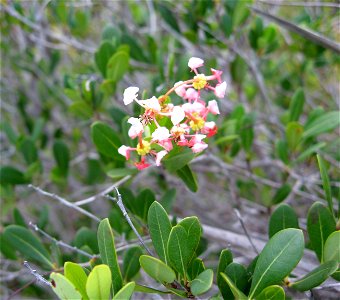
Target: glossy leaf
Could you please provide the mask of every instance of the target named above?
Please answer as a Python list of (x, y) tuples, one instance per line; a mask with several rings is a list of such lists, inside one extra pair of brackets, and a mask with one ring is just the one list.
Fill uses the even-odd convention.
[(273, 286), (269, 286), (262, 291), (255, 299), (258, 300), (285, 300), (285, 293), (282, 287), (277, 285), (271, 285)]
[(320, 155), (317, 155), (317, 158), (319, 166), (321, 176), (323, 185), (323, 187), (330, 212), (334, 215), (333, 203), (331, 189), (328, 175), (324, 160), (323, 159)]
[(130, 248), (125, 252), (123, 260), (123, 277), (125, 282), (129, 282), (138, 272), (140, 269), (139, 259), (140, 257), (143, 253), (140, 247), (136, 246), (138, 247), (134, 247)]
[(95, 54), (95, 61), (97, 66), (99, 70), (102, 74), (104, 78), (106, 78), (106, 74), (107, 64), (109, 60), (112, 56), (115, 50), (115, 48), (112, 44), (111, 42), (106, 41), (101, 44), (99, 49), (98, 50)]
[(338, 267), (338, 263), (334, 260), (330, 260), (322, 264), (313, 270), (302, 278), (295, 281), (290, 284), (291, 287), (299, 291), (304, 291), (311, 290), (311, 289), (320, 285), (332, 274), (336, 271)]
[(21, 226), (15, 225), (10, 225), (5, 228), (3, 235), (4, 234), (5, 239), (9, 241), (12, 247), (19, 251), (22, 254), (29, 260), (34, 260), (39, 262), (50, 269), (54, 267), (49, 254), (39, 239), (29, 230)]
[(272, 204), (278, 204), (285, 200), (290, 193), (291, 191), (291, 186), (289, 184), (285, 183), (278, 189), (273, 197)]
[(123, 156), (118, 153), (117, 149), (121, 146), (121, 142), (119, 137), (113, 129), (108, 125), (102, 122), (96, 121), (98, 122), (93, 123), (91, 127), (91, 133), (92, 139), (98, 151), (104, 155), (117, 160), (126, 160)]
[(88, 296), (90, 300), (96, 300), (100, 299), (102, 300), (106, 300), (110, 298), (110, 293), (112, 281), (111, 276), (110, 268), (106, 265), (102, 264), (103, 265), (99, 265), (95, 266), (89, 275), (87, 280), (86, 287), (86, 291)]
[(340, 231), (338, 230), (330, 234), (325, 243), (324, 248), (324, 261), (326, 262), (331, 260), (335, 260), (338, 263), (340, 263)]
[(100, 222), (97, 233), (98, 237), (98, 243), (100, 255), (103, 263), (109, 266), (112, 276), (113, 291), (116, 293), (120, 290), (123, 284), (121, 273), (118, 262), (114, 241), (113, 233), (108, 219), (106, 218)]
[(53, 273), (55, 272), (51, 273), (50, 277), (54, 282), (54, 286), (52, 286), (53, 291), (55, 292), (60, 299), (67, 300), (81, 300), (82, 298), (81, 294), (77, 291), (76, 287), (71, 283), (71, 281), (66, 278), (66, 277), (59, 273)]
[(66, 262), (64, 265), (64, 274), (67, 279), (71, 282), (76, 289), (81, 295), (82, 299), (86, 300), (89, 299), (86, 293), (86, 286), (87, 276), (83, 268), (79, 265), (75, 263), (70, 262)]
[(213, 271), (210, 269), (206, 269), (195, 278), (191, 283), (191, 291), (194, 296), (197, 296), (202, 294), (206, 292), (211, 288), (213, 281)]
[(172, 152), (165, 157), (162, 161), (163, 164), (169, 172), (174, 172), (181, 169), (187, 165), (194, 157), (195, 156), (193, 152), (189, 149), (184, 149), (186, 150), (179, 149), (182, 150), (181, 152), (173, 153)]
[(176, 275), (174, 271), (168, 266), (161, 261), (151, 256), (146, 255), (142, 255), (139, 260), (140, 264), (143, 269), (149, 276), (162, 283), (171, 283), (176, 279)]
[(315, 202), (311, 207), (308, 212), (307, 219), (307, 231), (309, 236), (312, 249), (314, 250), (318, 258), (321, 262), (323, 261), (324, 249), (324, 245), (328, 237), (331, 233), (335, 231), (336, 227), (335, 223), (334, 218), (328, 209), (323, 204), (319, 202)]
[(305, 99), (304, 93), (302, 88), (299, 88), (294, 94), (291, 101), (289, 108), (289, 119), (291, 122), (294, 121), (298, 121), (301, 114), (302, 113)]
[(135, 282), (130, 282), (121, 288), (121, 290), (111, 299), (114, 300), (129, 300), (131, 297), (134, 291), (136, 285)]
[(269, 221), (269, 237), (271, 237), (275, 234), (281, 230), (288, 228), (299, 228), (298, 219), (298, 218), (293, 208), (287, 204), (281, 204), (281, 205), (277, 207), (275, 211), (273, 213)]
[(244, 300), (248, 299), (246, 295), (242, 293), (243, 292), (239, 290), (233, 282), (226, 274), (222, 273), (220, 273), (220, 274), (222, 278), (228, 285), (232, 293), (237, 300)]
[(115, 82), (121, 80), (124, 75), (127, 71), (129, 67), (129, 53), (126, 51), (118, 50), (109, 60), (107, 64), (107, 68), (106, 72), (107, 78)]
[(87, 245), (94, 253), (98, 253), (99, 251), (98, 244), (97, 235), (95, 231), (85, 227), (81, 227), (77, 232), (75, 237), (74, 240), (74, 245), (79, 248), (80, 248), (85, 245)]
[(193, 192), (197, 192), (198, 188), (198, 185), (196, 176), (188, 165), (187, 165), (182, 168), (176, 171), (176, 173), (183, 181), (188, 188)]
[(194, 279), (201, 273), (205, 270), (205, 267), (203, 262), (202, 259), (195, 257), (197, 258), (192, 259), (188, 267), (187, 272), (187, 273), (189, 280), (193, 280)]
[(224, 272), (240, 291), (244, 292), (246, 289), (248, 285), (248, 275), (246, 270), (244, 266), (240, 264), (233, 262), (226, 267), (225, 272)]
[(223, 299), (229, 299), (234, 296), (233, 295), (226, 281), (222, 278), (221, 273), (225, 273), (226, 267), (233, 261), (233, 257), (232, 252), (228, 249), (223, 249), (221, 252), (219, 259), (219, 262), (217, 270), (217, 284), (220, 291), (223, 297)]
[(273, 236), (266, 245), (260, 254), (258, 259), (253, 277), (249, 298), (256, 296), (265, 288), (270, 285), (276, 283), (285, 277), (293, 270), (300, 260), (303, 254), (304, 244), (303, 234), (301, 230), (289, 228), (280, 231)]
[(167, 264), (169, 263), (168, 259), (167, 248), (170, 232), (172, 227), (167, 214), (162, 205), (155, 201), (150, 207), (148, 213), (148, 222), (149, 232), (154, 246), (157, 254), (158, 254), (159, 258)]

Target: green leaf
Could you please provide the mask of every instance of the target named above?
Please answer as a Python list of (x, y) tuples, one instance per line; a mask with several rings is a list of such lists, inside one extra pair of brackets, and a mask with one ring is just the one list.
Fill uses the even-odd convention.
[(167, 190), (163, 195), (160, 200), (160, 202), (165, 210), (169, 213), (171, 210), (172, 205), (176, 198), (176, 192), (177, 192), (175, 188), (170, 188), (172, 189)]
[(176, 171), (176, 173), (182, 180), (189, 189), (189, 190), (193, 192), (197, 192), (198, 188), (198, 185), (196, 176), (188, 165), (187, 165), (182, 168)]
[(39, 262), (49, 269), (54, 268), (54, 266), (50, 258), (49, 254), (39, 239), (29, 230), (21, 226), (15, 225), (10, 225), (5, 228), (3, 235), (10, 242), (11, 246), (17, 250), (25, 256), (29, 260), (34, 260)]
[(222, 278), (228, 285), (229, 286), (232, 293), (237, 300), (244, 300), (248, 299), (246, 295), (241, 292), (235, 285), (231, 279), (225, 274), (224, 273), (220, 273), (220, 275)]
[(329, 179), (327, 171), (324, 160), (323, 159), (320, 155), (317, 155), (317, 158), (319, 166), (321, 176), (323, 185), (323, 188), (325, 193), (326, 199), (328, 203), (328, 207), (333, 216), (335, 216), (334, 212), (333, 205), (331, 190)]
[(323, 261), (324, 245), (329, 235), (336, 230), (336, 226), (333, 215), (330, 212), (323, 204), (319, 202), (315, 202), (311, 207), (308, 212), (307, 217), (307, 230), (310, 240), (312, 249), (314, 250), (321, 263)]
[(25, 184), (29, 182), (29, 181), (22, 172), (15, 168), (10, 166), (3, 166), (1, 167), (0, 168), (0, 184), (4, 185), (9, 184), (13, 185), (20, 184)]
[(176, 275), (174, 271), (168, 266), (161, 261), (151, 256), (146, 255), (142, 255), (139, 260), (140, 264), (143, 269), (149, 276), (162, 283), (171, 283), (176, 279)]
[(193, 280), (194, 279), (201, 273), (205, 270), (205, 267), (203, 262), (202, 259), (195, 257), (196, 258), (192, 259), (188, 267), (187, 272), (187, 273), (189, 280)]
[(163, 164), (169, 172), (174, 172), (186, 166), (194, 157), (195, 156), (193, 152), (189, 149), (186, 149), (180, 152), (172, 153), (172, 152), (165, 157), (162, 161)]
[(269, 236), (270, 238), (274, 235), (281, 230), (288, 228), (299, 228), (298, 219), (298, 218), (293, 208), (287, 204), (282, 204), (276, 208), (271, 217), (269, 223)]
[(244, 292), (246, 289), (248, 285), (248, 275), (246, 270), (244, 266), (240, 264), (232, 262), (226, 267), (225, 272), (224, 272), (240, 291)]
[(254, 273), (249, 298), (256, 296), (265, 288), (270, 285), (276, 283), (285, 277), (293, 270), (300, 260), (303, 254), (304, 244), (303, 234), (301, 230), (289, 228), (278, 232), (271, 238), (264, 248), (259, 256)]
[(306, 126), (302, 137), (305, 139), (319, 135), (319, 134), (327, 132), (332, 130), (335, 128), (339, 127), (340, 123), (340, 111), (333, 111), (323, 114), (315, 119)]
[(135, 203), (136, 204), (134, 213), (142, 218), (142, 220), (147, 221), (148, 213), (148, 211), (150, 207), (155, 200), (155, 196), (154, 192), (150, 189), (149, 188), (145, 188), (137, 195)]
[(75, 237), (74, 240), (74, 244), (77, 248), (81, 248), (82, 246), (87, 245), (94, 253), (98, 253), (99, 251), (98, 245), (97, 236), (96, 232), (90, 229), (85, 227), (81, 227), (77, 232)]
[(97, 233), (98, 239), (99, 252), (103, 263), (109, 266), (112, 276), (113, 292), (116, 293), (120, 290), (123, 284), (121, 273), (119, 266), (115, 247), (113, 234), (108, 218), (106, 218), (100, 222)]
[(232, 252), (228, 249), (223, 249), (221, 252), (219, 259), (219, 262), (217, 270), (217, 284), (220, 291), (223, 297), (223, 299), (229, 299), (233, 297), (233, 295), (226, 281), (222, 278), (221, 273), (225, 273), (226, 267), (233, 261), (233, 257)]
[(79, 291), (82, 297), (82, 299), (86, 300), (89, 299), (86, 293), (86, 286), (87, 276), (83, 268), (79, 265), (75, 263), (70, 262), (66, 262), (64, 265), (64, 274), (67, 279), (73, 284), (77, 291)]
[(286, 137), (288, 146), (291, 150), (295, 150), (301, 140), (303, 132), (303, 126), (296, 122), (291, 122), (287, 124), (286, 129)]
[(16, 206), (13, 210), (13, 217), (15, 224), (20, 226), (28, 228), (27, 227), (27, 225), (23, 216), (20, 211)]
[(70, 156), (69, 150), (67, 146), (63, 141), (59, 140), (57, 140), (53, 145), (53, 151), (54, 157), (61, 175), (66, 176), (67, 176), (68, 173)]
[(338, 263), (340, 263), (340, 231), (338, 230), (330, 234), (325, 243), (324, 248), (324, 262), (331, 261), (329, 260), (334, 260)]
[(252, 150), (251, 149), (254, 137), (254, 132), (253, 128), (254, 120), (254, 116), (250, 115), (245, 115), (242, 120), (242, 125), (240, 131), (240, 136), (242, 145), (245, 151), (248, 153)]
[(291, 186), (289, 184), (285, 183), (278, 189), (273, 197), (272, 204), (278, 204), (285, 200), (288, 195), (290, 194), (291, 190)]
[(50, 280), (51, 278), (54, 282), (54, 284), (52, 287), (53, 290), (61, 300), (81, 300), (82, 298), (81, 294), (77, 291), (75, 287), (66, 277), (59, 273), (52, 272), (50, 276)]
[(129, 56), (128, 52), (120, 50), (118, 50), (109, 60), (107, 64), (106, 74), (108, 79), (112, 80), (112, 81), (116, 82), (122, 79), (124, 75), (127, 71), (129, 67)]
[(17, 252), (13, 248), (10, 243), (6, 238), (4, 235), (4, 233), (0, 233), (0, 250), (4, 257), (5, 257), (12, 260), (16, 260), (17, 258), (15, 252)]
[(110, 291), (112, 282), (110, 269), (107, 265), (101, 264), (103, 265), (99, 265), (95, 266), (89, 275), (87, 280), (86, 287), (86, 291), (88, 296), (90, 300), (105, 300), (110, 298)]
[(17, 145), (16, 144), (18, 138), (17, 134), (14, 130), (11, 124), (10, 124), (6, 122), (2, 122), (0, 125), (0, 129), (5, 132), (8, 139), (13, 145)]
[(321, 143), (314, 144), (310, 147), (308, 148), (299, 155), (296, 160), (297, 163), (302, 162), (306, 159), (310, 157), (312, 155), (318, 152), (318, 150), (322, 149), (323, 148), (327, 145), (325, 142), (319, 142)]
[(158, 10), (165, 22), (176, 31), (180, 33), (180, 29), (178, 25), (178, 19), (168, 7), (160, 3), (158, 5)]
[(336, 271), (338, 267), (338, 263), (334, 260), (330, 260), (322, 264), (313, 270), (302, 278), (297, 280), (297, 281), (291, 283), (290, 286), (295, 289), (302, 292), (303, 291), (311, 290), (311, 289), (320, 285), (332, 274)]
[(139, 172), (138, 171), (135, 167), (134, 169), (130, 168), (117, 168), (112, 170), (111, 170), (107, 172), (107, 175), (111, 178), (115, 179), (123, 177), (130, 175), (133, 175)]
[(148, 222), (149, 232), (154, 246), (157, 254), (158, 254), (159, 258), (167, 264), (169, 263), (167, 252), (167, 248), (170, 232), (172, 227), (167, 214), (162, 205), (155, 201), (150, 207), (148, 213)]
[(211, 269), (207, 269), (198, 275), (191, 283), (191, 291), (194, 296), (200, 295), (206, 292), (211, 288), (213, 281), (213, 272)]
[(129, 282), (123, 287), (122, 288), (112, 299), (113, 300), (129, 300), (131, 297), (134, 291), (136, 285), (135, 282)]
[(68, 109), (74, 116), (83, 118), (84, 119), (88, 119), (92, 116), (93, 112), (93, 109), (87, 103), (82, 100), (81, 101), (77, 101), (72, 103), (69, 107)]
[(136, 245), (136, 247), (129, 248), (125, 253), (124, 255), (123, 262), (123, 272), (124, 282), (128, 282), (137, 274), (140, 269), (139, 259), (140, 257), (143, 253), (140, 247)]
[(154, 294), (169, 294), (172, 292), (167, 291), (163, 291), (152, 288), (145, 286), (137, 284), (136, 285), (134, 291), (137, 292), (147, 293)]
[(275, 146), (276, 151), (277, 155), (285, 164), (289, 164), (289, 160), (288, 147), (287, 142), (283, 140), (277, 140)]
[(24, 140), (20, 142), (20, 144), (19, 148), (21, 153), (22, 153), (27, 164), (28, 165), (32, 164), (33, 163), (38, 160), (38, 152), (36, 147), (33, 141), (29, 138), (25, 138)]
[(115, 48), (112, 44), (111, 42), (105, 41), (100, 45), (100, 47), (95, 53), (95, 62), (99, 70), (102, 74), (105, 79), (106, 77), (107, 63), (112, 56), (115, 50)]
[(109, 157), (113, 158), (117, 160), (126, 160), (123, 156), (118, 153), (117, 149), (121, 146), (121, 142), (119, 137), (115, 131), (108, 125), (102, 122), (96, 121), (98, 122), (93, 123), (91, 127), (91, 136), (93, 141), (96, 146), (97, 150), (102, 154)]
[(285, 300), (285, 293), (282, 287), (277, 285), (271, 285), (273, 286), (269, 286), (262, 291), (255, 299), (258, 300)]
[(290, 103), (289, 110), (289, 120), (290, 122), (294, 121), (298, 121), (301, 114), (302, 113), (305, 99), (304, 92), (302, 88), (299, 88), (294, 94)]

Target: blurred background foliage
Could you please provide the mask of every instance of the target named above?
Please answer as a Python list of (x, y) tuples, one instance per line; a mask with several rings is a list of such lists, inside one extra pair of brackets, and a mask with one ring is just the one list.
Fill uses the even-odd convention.
[[(62, 196), (73, 202), (95, 195), (123, 177), (124, 185), (121, 190), (131, 212), (144, 220), (143, 212), (156, 198), (172, 213), (181, 217), (195, 213), (204, 223), (243, 234), (232, 210), (235, 206), (243, 209), (246, 222), (259, 237), (267, 232), (267, 222), (271, 208), (283, 201), (292, 205), (305, 225), (307, 208), (315, 201), (323, 201), (324, 196), (315, 153), (319, 153), (324, 159), (330, 178), (332, 198), (339, 199), (339, 51), (339, 6), (320, 1), (310, 5), (289, 5), (288, 1), (215, 0), (151, 1), (62, 1), (6, 1), (1, 2), (1, 162), (0, 177), (2, 226), (13, 223), (26, 226), (30, 220), (55, 236), (97, 254), (93, 222), (56, 202), (50, 201), (28, 188), (29, 183)], [(143, 92), (143, 98), (162, 95), (177, 82), (191, 77), (187, 62), (192, 55), (205, 59), (205, 67), (223, 70), (223, 77), (228, 83), (228, 95), (219, 102), (221, 114), (217, 119), (219, 130), (206, 152), (192, 161), (192, 177), (182, 176), (183, 181), (162, 167), (136, 173), (116, 150), (122, 144), (129, 144), (127, 120), (129, 115), (139, 116), (139, 107), (124, 107), (122, 99), (123, 90), (129, 86), (138, 86)], [(100, 217), (110, 217), (111, 225), (121, 234), (133, 237), (118, 211), (103, 199), (99, 198), (85, 207)], [(20, 262), (7, 248), (7, 243), (1, 242), (3, 264), (11, 271), (20, 269)], [(26, 277), (6, 280), (5, 295), (25, 283)], [(38, 297), (47, 297), (42, 288), (31, 286), (23, 292)], [(116, 145), (107, 147), (100, 137), (104, 131)], [(70, 254), (59, 254), (61, 262), (70, 259)]]

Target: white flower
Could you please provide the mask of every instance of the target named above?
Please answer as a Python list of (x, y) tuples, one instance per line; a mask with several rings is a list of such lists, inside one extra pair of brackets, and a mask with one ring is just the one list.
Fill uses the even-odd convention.
[(205, 61), (201, 59), (196, 57), (191, 57), (188, 62), (188, 64), (189, 68), (194, 69), (198, 68), (202, 66), (203, 66), (204, 62)]
[(225, 96), (226, 91), (227, 87), (227, 83), (225, 81), (220, 84), (217, 84), (215, 88), (215, 91), (214, 92), (217, 97), (222, 98)]
[(175, 106), (172, 111), (171, 116), (171, 120), (174, 126), (178, 124), (185, 118), (185, 113), (183, 108), (179, 106)]
[(156, 156), (156, 165), (159, 166), (160, 166), (160, 162), (164, 156), (168, 153), (166, 150), (161, 150), (163, 151), (158, 152)]
[(144, 131), (144, 127), (139, 118), (130, 117), (127, 122), (132, 125), (129, 130), (128, 133), (128, 135), (132, 138), (134, 138), (138, 136), (138, 135)]
[(207, 107), (210, 113), (211, 112), (213, 114), (220, 114), (220, 113), (216, 100), (212, 100), (208, 102), (208, 106)]
[(194, 153), (198, 153), (204, 150), (208, 147), (208, 144), (207, 144), (203, 142), (197, 142), (199, 143), (195, 143), (191, 149)]
[(139, 104), (146, 109), (150, 109), (154, 111), (160, 112), (161, 111), (161, 107), (159, 103), (159, 101), (154, 95), (153, 97), (149, 99), (143, 100), (138, 101)]
[(131, 151), (131, 148), (124, 145), (123, 145), (118, 149), (118, 153), (126, 157), (127, 161), (129, 158), (129, 151)]
[(153, 140), (157, 140), (160, 141), (165, 140), (169, 138), (170, 134), (169, 130), (165, 127), (158, 127), (152, 134), (152, 136)]
[(125, 89), (123, 96), (123, 101), (125, 105), (127, 105), (131, 103), (136, 99), (139, 89), (138, 87), (127, 87), (129, 88)]
[(176, 94), (181, 97), (184, 97), (186, 93), (186, 85), (182, 83), (184, 82), (182, 81), (178, 81), (180, 82), (175, 83), (175, 86), (174, 84)]

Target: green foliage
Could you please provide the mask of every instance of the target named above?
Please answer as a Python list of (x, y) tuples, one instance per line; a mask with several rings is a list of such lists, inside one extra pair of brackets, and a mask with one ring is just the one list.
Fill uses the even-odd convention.
[(206, 292), (211, 288), (213, 281), (213, 271), (210, 269), (206, 269), (208, 270), (205, 270), (196, 277), (191, 283), (191, 291), (193, 295), (197, 296), (202, 294)]
[(270, 238), (274, 235), (281, 230), (289, 228), (299, 228), (298, 219), (297, 215), (292, 207), (286, 204), (282, 204), (276, 208), (271, 217), (269, 223), (269, 236)]
[(98, 265), (93, 268), (93, 269), (89, 275), (86, 284), (86, 291), (88, 296), (90, 300), (101, 299), (106, 300), (110, 298), (110, 289), (112, 282), (110, 268), (106, 265)]

